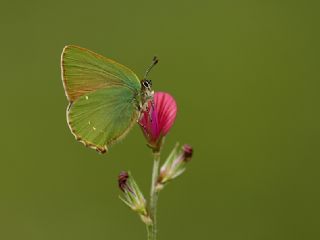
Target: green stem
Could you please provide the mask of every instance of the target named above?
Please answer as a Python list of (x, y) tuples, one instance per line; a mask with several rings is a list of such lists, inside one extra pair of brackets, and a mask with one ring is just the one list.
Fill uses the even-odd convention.
[(150, 213), (152, 221), (152, 236), (151, 240), (156, 240), (157, 236), (157, 222), (156, 217), (157, 209), (158, 193), (156, 189), (157, 182), (159, 174), (160, 153), (161, 152), (154, 152), (154, 159), (152, 175), (152, 180), (150, 196)]
[(146, 225), (147, 233), (148, 236), (148, 240), (153, 240), (152, 225)]

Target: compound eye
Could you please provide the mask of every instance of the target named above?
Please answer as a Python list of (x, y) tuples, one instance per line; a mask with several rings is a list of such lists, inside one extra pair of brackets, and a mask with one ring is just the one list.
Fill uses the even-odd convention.
[(148, 80), (144, 81), (143, 80), (142, 85), (146, 88), (148, 88), (149, 85), (147, 81)]
[(144, 80), (142, 83), (143, 86), (148, 89), (152, 86), (152, 84), (151, 80)]

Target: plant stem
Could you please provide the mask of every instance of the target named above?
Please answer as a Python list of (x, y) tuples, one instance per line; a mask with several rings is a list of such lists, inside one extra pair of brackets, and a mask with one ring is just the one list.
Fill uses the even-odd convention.
[(152, 179), (150, 197), (150, 213), (152, 221), (152, 236), (151, 240), (156, 240), (157, 236), (157, 226), (156, 215), (157, 207), (158, 193), (156, 189), (157, 182), (159, 173), (160, 153), (161, 152), (154, 152), (154, 159), (152, 175)]
[(148, 240), (153, 240), (153, 238), (152, 225), (146, 225), (147, 232), (148, 238)]

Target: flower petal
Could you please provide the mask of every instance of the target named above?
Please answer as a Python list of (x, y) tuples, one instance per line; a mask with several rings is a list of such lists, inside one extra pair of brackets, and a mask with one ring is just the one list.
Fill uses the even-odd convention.
[(160, 133), (164, 136), (168, 133), (173, 124), (175, 120), (177, 111), (177, 107), (176, 103), (174, 99), (170, 94), (163, 92), (156, 92), (154, 95), (154, 103), (157, 117), (157, 121), (159, 132)]

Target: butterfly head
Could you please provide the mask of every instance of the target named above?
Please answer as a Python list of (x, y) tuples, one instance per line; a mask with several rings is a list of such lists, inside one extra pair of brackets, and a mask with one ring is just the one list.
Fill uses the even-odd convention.
[(141, 82), (143, 95), (144, 97), (143, 102), (145, 102), (151, 99), (153, 99), (154, 91), (152, 89), (152, 81), (147, 79), (143, 79)]

